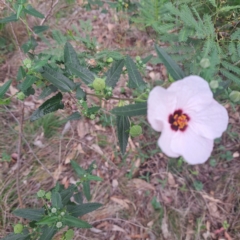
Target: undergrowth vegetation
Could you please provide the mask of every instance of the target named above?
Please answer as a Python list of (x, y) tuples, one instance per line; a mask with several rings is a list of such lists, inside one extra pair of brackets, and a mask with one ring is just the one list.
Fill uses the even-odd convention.
[[(3, 171), (11, 165), (11, 173), (16, 171), (16, 179), (7, 178), (1, 182), (0, 202), (4, 203), (1, 209), (0, 223), (8, 228), (1, 236), (6, 240), (23, 239), (39, 239), (50, 240), (59, 235), (62, 240), (74, 239), (74, 228), (92, 228), (93, 232), (98, 232), (97, 224), (100, 218), (84, 218), (84, 220), (78, 218), (103, 206), (107, 201), (97, 195), (111, 192), (109, 185), (119, 189), (123, 197), (118, 199), (115, 195), (106, 197), (126, 208), (115, 210), (120, 212), (121, 221), (127, 221), (132, 216), (141, 219), (141, 224), (147, 231), (142, 239), (155, 235), (156, 239), (217, 239), (223, 235), (227, 240), (240, 238), (240, 226), (237, 220), (239, 213), (239, 178), (232, 163), (239, 155), (240, 51), (240, 5), (238, 0), (169, 1), (165, 0), (126, 0), (110, 1), (90, 0), (79, 3), (81, 11), (93, 14), (92, 19), (79, 19), (72, 24), (71, 14), (74, 14), (75, 1), (51, 2), (48, 12), (42, 5), (25, 0), (0, 0), (0, 27), (1, 71), (4, 77), (0, 83), (0, 96), (2, 128), (1, 153), (0, 158)], [(198, 87), (205, 87), (206, 95), (212, 91), (214, 98), (227, 108), (230, 118), (228, 128), (222, 141), (219, 137), (225, 129), (221, 127), (216, 137), (204, 137), (216, 144), (207, 164), (200, 166), (188, 166), (185, 161), (189, 162), (185, 154), (164, 151), (164, 147), (159, 149), (155, 132), (149, 127), (149, 123), (155, 130), (164, 132), (165, 126), (160, 117), (156, 121), (150, 119), (150, 97), (156, 84), (165, 90), (191, 75), (196, 75), (202, 78), (194, 78)], [(36, 174), (39, 167), (54, 179), (32, 195), (29, 202), (23, 203), (21, 191), (28, 180)], [(93, 34), (99, 15), (103, 19), (110, 16), (106, 25), (114, 40), (125, 37), (117, 47), (104, 46), (104, 40), (100, 43), (100, 36)], [(180, 109), (173, 109), (167, 120), (174, 131), (184, 132), (192, 118)], [(58, 181), (65, 165), (70, 164), (77, 174), (78, 181), (62, 179), (62, 185)], [(59, 159), (53, 175), (43, 164), (52, 150)], [(7, 68), (7, 55), (11, 56), (12, 51), (18, 52), (17, 69), (12, 74)], [(131, 30), (138, 32), (138, 36), (144, 35), (147, 40), (143, 43), (131, 42)], [(151, 205), (147, 219), (142, 219), (136, 209), (143, 207), (147, 211)], [(73, 150), (64, 161), (62, 156), (65, 143), (64, 154), (71, 151), (69, 145), (76, 140), (76, 144), (72, 146)], [(216, 203), (222, 204), (225, 200), (229, 204), (221, 214)], [(61, 19), (71, 19), (64, 30), (59, 27)], [(47, 150), (39, 158), (33, 147)], [(6, 219), (4, 211), (28, 220), (17, 220), (12, 215)], [(75, 123), (76, 127), (71, 136), (65, 134)], [(26, 158), (30, 159), (22, 172), (21, 162)], [(164, 65), (164, 70), (156, 77), (154, 71)], [(225, 170), (229, 167), (234, 172), (230, 179)], [(91, 157), (90, 150), (98, 153), (102, 158)], [(221, 176), (214, 176), (219, 169), (225, 173)], [(61, 3), (65, 10), (54, 11)], [(113, 231), (124, 232), (117, 224)], [(88, 145), (92, 138), (96, 139), (96, 144)], [(143, 203), (134, 204), (135, 199), (140, 198)], [(129, 232), (130, 239), (136, 239), (138, 235), (134, 235)], [(47, 149), (57, 142), (58, 148)], [(231, 212), (230, 216), (222, 217), (227, 211)], [(18, 34), (19, 25), (25, 30)], [(224, 118), (221, 111), (218, 123)], [(209, 212), (207, 219), (202, 209)], [(119, 33), (110, 32), (119, 27)], [(36, 181), (41, 183), (44, 174)], [(111, 239), (103, 234), (101, 239)], [(87, 132), (87, 125), (94, 128)], [(187, 83), (182, 95), (186, 95)], [(107, 170), (110, 166), (114, 168), (112, 172)], [(108, 131), (105, 135), (97, 131)], [(96, 199), (102, 203), (90, 202)], [(233, 187), (229, 190), (225, 190), (229, 185)], [(127, 239), (119, 235), (117, 239)], [(1, 178), (7, 174), (2, 171)], [(14, 198), (12, 188), (16, 189)], [(226, 197), (229, 193), (233, 200)], [(121, 23), (127, 29), (121, 29)], [(133, 44), (140, 45), (140, 50)], [(218, 128), (217, 124), (211, 134)], [(218, 190), (214, 196), (215, 186)], [(148, 113), (148, 121), (144, 118)], [(79, 127), (78, 122), (85, 125)], [(96, 158), (99, 163), (92, 162)], [(41, 143), (46, 138), (46, 144)], [(13, 145), (7, 143), (13, 141)], [(223, 195), (220, 189), (224, 189)], [(131, 192), (135, 188), (139, 189)]]

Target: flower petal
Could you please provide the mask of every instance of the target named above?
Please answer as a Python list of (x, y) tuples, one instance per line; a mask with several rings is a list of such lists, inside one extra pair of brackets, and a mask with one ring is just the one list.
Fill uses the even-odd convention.
[(176, 98), (174, 94), (170, 93), (165, 89), (159, 86), (158, 86), (154, 88), (153, 88), (149, 95), (147, 103), (148, 104), (147, 111), (147, 116), (148, 120), (152, 127), (155, 131), (162, 131), (163, 125), (165, 123), (168, 121), (168, 117), (173, 111), (175, 107), (176, 103)]
[(174, 158), (176, 158), (180, 156), (180, 154), (175, 153), (177, 152), (172, 151), (171, 144), (171, 142), (176, 134), (178, 133), (174, 131), (169, 127), (168, 126), (164, 126), (160, 138), (158, 140), (158, 144), (162, 151), (164, 153), (168, 156)]
[(202, 136), (210, 139), (214, 139), (220, 137), (221, 137), (222, 133), (227, 129), (228, 121), (228, 114), (226, 109), (216, 101), (213, 99), (211, 104), (205, 109), (199, 112), (191, 113), (193, 114), (190, 113), (192, 122), (191, 120), (189, 123), (189, 127), (191, 127), (195, 133), (196, 133)]
[(205, 108), (205, 106), (209, 104), (212, 101), (213, 97), (212, 93), (208, 84), (204, 79), (198, 76), (196, 76), (192, 75), (180, 80), (173, 83), (171, 85), (167, 90), (167, 91), (175, 93), (177, 98), (177, 108), (183, 108), (185, 111), (189, 109), (189, 110), (200, 111)]
[(171, 142), (171, 150), (177, 153), (182, 156), (183, 156), (184, 160), (190, 164), (199, 164), (203, 163), (208, 160), (210, 156), (213, 149), (213, 140), (206, 138), (196, 134), (191, 128), (189, 128), (184, 132), (180, 132), (178, 131), (176, 135), (174, 137)]

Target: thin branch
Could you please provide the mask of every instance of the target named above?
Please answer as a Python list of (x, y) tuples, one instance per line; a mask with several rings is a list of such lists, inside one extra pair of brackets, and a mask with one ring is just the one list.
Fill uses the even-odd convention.
[(46, 13), (46, 17), (41, 21), (40, 26), (42, 26), (47, 19), (52, 13), (53, 9), (57, 4), (59, 1), (60, 0), (56, 0), (54, 4), (53, 1), (53, 0), (52, 1), (51, 6), (47, 14)]
[[(29, 150), (33, 155), (38, 162), (47, 173), (52, 177), (53, 177), (51, 173), (44, 165), (37, 156), (34, 152), (30, 145), (22, 133), (22, 138), (26, 144)], [(20, 122), (18, 120), (10, 110), (5, 106), (4, 106), (5, 108), (11, 115), (18, 124), (20, 124)]]

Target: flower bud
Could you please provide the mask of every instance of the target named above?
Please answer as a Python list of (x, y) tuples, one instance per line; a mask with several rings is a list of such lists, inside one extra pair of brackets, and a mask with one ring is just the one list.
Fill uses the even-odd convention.
[(31, 68), (31, 63), (32, 63), (30, 59), (26, 58), (28, 59), (24, 59), (23, 62), (24, 66), (29, 69)]
[(14, 232), (15, 234), (20, 233), (23, 231), (23, 225), (19, 223), (15, 225), (14, 228)]
[(203, 68), (208, 68), (211, 64), (210, 65), (210, 60), (207, 58), (202, 58), (200, 62), (200, 66)]
[(52, 213), (56, 213), (57, 211), (57, 209), (56, 208), (52, 208), (51, 211)]
[(90, 117), (91, 120), (94, 120), (95, 119), (95, 115), (93, 114), (91, 114)]
[(229, 96), (229, 97), (231, 100), (231, 101), (235, 102), (239, 102), (240, 100), (240, 92), (238, 91), (232, 91)]
[(113, 62), (113, 58), (111, 57), (110, 56), (107, 60), (108, 64), (109, 63)]
[(103, 90), (105, 88), (106, 84), (105, 85), (105, 80), (101, 78), (97, 78), (93, 81), (92, 86), (94, 89), (94, 90), (99, 91)]
[(133, 125), (130, 129), (130, 136), (135, 137), (136, 137), (142, 134), (142, 127), (139, 125)]
[(57, 222), (56, 225), (57, 228), (61, 228), (63, 226), (62, 222)]

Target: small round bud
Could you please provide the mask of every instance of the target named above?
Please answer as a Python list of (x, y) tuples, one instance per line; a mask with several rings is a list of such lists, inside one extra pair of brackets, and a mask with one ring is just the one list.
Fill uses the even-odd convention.
[(78, 101), (80, 102), (78, 103), (83, 104), (84, 101), (82, 99)]
[(137, 56), (135, 57), (136, 61), (139, 61), (137, 62), (141, 61), (141, 57), (140, 56)]
[(32, 63), (31, 59), (27, 59), (29, 58), (23, 60), (23, 62), (24, 66), (29, 69), (31, 68), (31, 63)]
[(57, 222), (56, 225), (57, 228), (61, 228), (63, 226), (62, 222)]
[(65, 215), (65, 212), (62, 212), (60, 213), (62, 217), (63, 216)]
[(139, 125), (133, 125), (130, 129), (130, 136), (134, 137), (138, 136), (142, 134), (142, 127)]
[(52, 213), (56, 213), (57, 211), (57, 209), (56, 208), (52, 208), (51, 211)]
[(240, 92), (238, 91), (232, 91), (229, 96), (229, 97), (231, 100), (231, 101), (235, 102), (239, 102), (240, 100)]
[(45, 191), (44, 190), (40, 190), (37, 192), (37, 196), (41, 198), (45, 196)]
[(45, 198), (49, 200), (51, 199), (51, 192), (50, 191), (45, 194)]
[(217, 89), (219, 86), (219, 82), (216, 80), (212, 80), (209, 84), (212, 89)]
[(83, 177), (86, 178), (87, 176), (88, 175), (84, 174)]
[(20, 100), (24, 100), (26, 96), (25, 95), (23, 92), (18, 92), (17, 94), (17, 98)]
[(93, 114), (91, 114), (90, 117), (91, 120), (94, 120), (95, 119), (95, 115)]
[(210, 60), (207, 58), (203, 58), (202, 60), (201, 58), (200, 65), (202, 68), (208, 68), (211, 64), (210, 65)]
[(106, 61), (106, 62), (111, 63), (113, 62), (113, 58), (111, 57), (109, 57)]
[(92, 86), (94, 89), (94, 90), (99, 91), (103, 90), (105, 88), (106, 84), (105, 85), (105, 80), (101, 78), (97, 78), (93, 81)]
[(93, 168), (96, 169), (97, 167), (97, 165), (95, 164), (93, 164)]
[(23, 231), (23, 225), (19, 223), (15, 225), (14, 228), (14, 232), (15, 234), (20, 233)]

